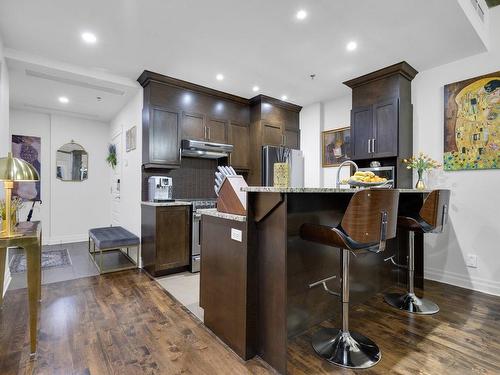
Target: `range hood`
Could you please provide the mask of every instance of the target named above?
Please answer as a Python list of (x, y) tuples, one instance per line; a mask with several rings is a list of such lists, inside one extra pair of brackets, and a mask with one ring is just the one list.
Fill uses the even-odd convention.
[(217, 159), (221, 158), (228, 157), (233, 150), (233, 145), (216, 143), (207, 142), (203, 141), (191, 140), (182, 140), (181, 145), (182, 152), (182, 156), (212, 159)]

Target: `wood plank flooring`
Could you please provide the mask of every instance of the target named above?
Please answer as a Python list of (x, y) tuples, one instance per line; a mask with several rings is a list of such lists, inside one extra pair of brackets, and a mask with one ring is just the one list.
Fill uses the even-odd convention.
[[(139, 271), (127, 271), (119, 273), (79, 279), (44, 286), (39, 327), (39, 350), (37, 360), (29, 361), (26, 289), (9, 291), (0, 314), (0, 374), (76, 374), (108, 375), (112, 374), (273, 374), (272, 370), (258, 358), (243, 362), (155, 282)], [(290, 341), (288, 368), (290, 374), (416, 374), (500, 374), (500, 298), (426, 280), (426, 295), (440, 305), (440, 313), (433, 316), (412, 316), (392, 309), (377, 296), (367, 303), (351, 309), (351, 327), (375, 340), (382, 350), (382, 361), (372, 369), (354, 372), (333, 366), (316, 357), (310, 346), (310, 337), (317, 327)], [(325, 326), (336, 325), (332, 322), (324, 322)]]

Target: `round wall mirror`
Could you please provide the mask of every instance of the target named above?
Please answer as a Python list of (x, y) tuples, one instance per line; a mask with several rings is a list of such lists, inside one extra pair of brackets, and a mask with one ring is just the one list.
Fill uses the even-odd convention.
[(88, 179), (88, 154), (82, 146), (72, 141), (62, 146), (57, 150), (56, 157), (56, 177), (63, 181), (82, 181)]

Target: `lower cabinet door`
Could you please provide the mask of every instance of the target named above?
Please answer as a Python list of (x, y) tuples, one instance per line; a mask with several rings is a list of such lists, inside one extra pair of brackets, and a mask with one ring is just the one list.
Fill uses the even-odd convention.
[(157, 209), (156, 228), (157, 233), (156, 252), (156, 272), (189, 265), (190, 261), (190, 222), (189, 217), (190, 215), (189, 206), (175, 206), (171, 207), (162, 207)]

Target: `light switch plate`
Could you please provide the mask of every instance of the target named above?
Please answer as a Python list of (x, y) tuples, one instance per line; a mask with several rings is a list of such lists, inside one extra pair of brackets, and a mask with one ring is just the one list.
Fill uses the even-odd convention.
[(234, 241), (242, 242), (242, 231), (234, 228), (231, 228), (231, 239), (236, 240)]
[(473, 254), (467, 254), (466, 261), (466, 265), (469, 267), (473, 268), (477, 268), (477, 255)]

